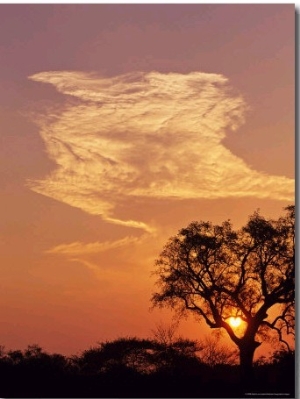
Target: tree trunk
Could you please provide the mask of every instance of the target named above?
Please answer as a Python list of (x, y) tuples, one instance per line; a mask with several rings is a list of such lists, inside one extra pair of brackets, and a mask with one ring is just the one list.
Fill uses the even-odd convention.
[(255, 350), (259, 344), (255, 342), (250, 342), (252, 343), (245, 343), (241, 344), (239, 348), (240, 350), (240, 361), (241, 375), (241, 379), (242, 385), (245, 390), (245, 392), (251, 392), (251, 387), (253, 387), (254, 380), (253, 361), (254, 354)]

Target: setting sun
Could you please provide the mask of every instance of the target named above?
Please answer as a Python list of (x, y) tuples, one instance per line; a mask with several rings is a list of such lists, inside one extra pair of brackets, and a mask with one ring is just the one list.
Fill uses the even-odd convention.
[(231, 327), (235, 328), (240, 326), (242, 321), (240, 317), (230, 317), (229, 319), (229, 323), (231, 326)]

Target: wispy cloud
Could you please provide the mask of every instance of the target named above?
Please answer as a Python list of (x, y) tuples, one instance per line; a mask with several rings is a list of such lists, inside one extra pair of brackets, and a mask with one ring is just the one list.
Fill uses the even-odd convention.
[(78, 255), (95, 254), (107, 251), (113, 249), (137, 243), (137, 242), (141, 241), (141, 238), (128, 236), (119, 240), (102, 242), (85, 243), (79, 242), (75, 242), (68, 244), (62, 244), (54, 247), (46, 251), (46, 253), (58, 254), (71, 255)]
[[(59, 259), (63, 259), (63, 265), (65, 261), (78, 263), (100, 280), (109, 282), (111, 278), (115, 278), (119, 273), (123, 273), (130, 282), (133, 276), (139, 276), (139, 281), (149, 280), (149, 267), (155, 261), (156, 255), (164, 243), (164, 238), (146, 232), (139, 237), (127, 236), (122, 239), (102, 242), (84, 243), (80, 241), (66, 244), (61, 244), (44, 251), (49, 256), (55, 256)], [(140, 271), (143, 271), (141, 276)]]
[[(132, 73), (110, 78), (104, 78), (91, 74), (75, 72), (42, 72), (29, 77), (34, 81), (53, 84), (59, 92), (68, 95), (63, 109), (35, 116), (49, 156), (58, 167), (43, 180), (29, 182), (32, 190), (81, 209), (92, 214), (99, 214), (107, 221), (152, 231), (151, 227), (139, 220), (123, 220), (115, 215), (115, 209), (119, 202), (137, 197), (170, 198), (211, 198), (244, 197), (272, 198), (280, 200), (294, 200), (294, 180), (281, 176), (272, 176), (254, 170), (241, 159), (230, 152), (222, 142), (229, 129), (236, 129), (244, 122), (246, 105), (242, 97), (232, 93), (225, 76), (196, 72), (190, 74)], [(98, 243), (93, 243), (89, 249), (100, 247)]]

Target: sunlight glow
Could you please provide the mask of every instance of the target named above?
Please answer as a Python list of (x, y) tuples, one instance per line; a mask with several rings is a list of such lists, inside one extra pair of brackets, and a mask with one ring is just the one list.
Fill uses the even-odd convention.
[(240, 326), (242, 322), (241, 318), (239, 317), (230, 317), (228, 321), (230, 322), (228, 323), (232, 326), (230, 327), (236, 328)]

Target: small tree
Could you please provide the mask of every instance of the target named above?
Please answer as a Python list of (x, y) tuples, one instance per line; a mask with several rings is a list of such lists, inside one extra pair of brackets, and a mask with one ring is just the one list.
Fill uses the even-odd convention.
[(161, 322), (157, 324), (155, 329), (151, 330), (153, 334), (155, 340), (161, 344), (166, 346), (171, 345), (179, 338), (176, 334), (178, 329), (179, 323), (178, 321), (167, 325)]
[(218, 338), (213, 336), (206, 336), (200, 343), (202, 349), (200, 353), (200, 357), (201, 361), (210, 366), (213, 367), (217, 365), (225, 365), (223, 364), (231, 365), (236, 364), (237, 356), (237, 351), (230, 349), (227, 345), (221, 344)]
[[(260, 334), (266, 336), (266, 330), (274, 329), (278, 334), (279, 340), (284, 341), (284, 335), (294, 332), (294, 266), (295, 256), (294, 243), (295, 217), (294, 206), (285, 207), (286, 215), (276, 220), (267, 220), (257, 212), (250, 217), (247, 224), (238, 231), (234, 231), (230, 222), (226, 221), (221, 225), (214, 225), (209, 222), (193, 222), (169, 240), (156, 262), (156, 273), (159, 291), (152, 296), (154, 306), (168, 306), (175, 309), (178, 313), (189, 311), (203, 319), (211, 329), (223, 328), (238, 348), (241, 367), (245, 381), (251, 377), (254, 352), (261, 343), (257, 340)], [(230, 321), (230, 317), (235, 317), (244, 324), (244, 329), (237, 330)], [(267, 313), (271, 308), (276, 317), (272, 320)]]

